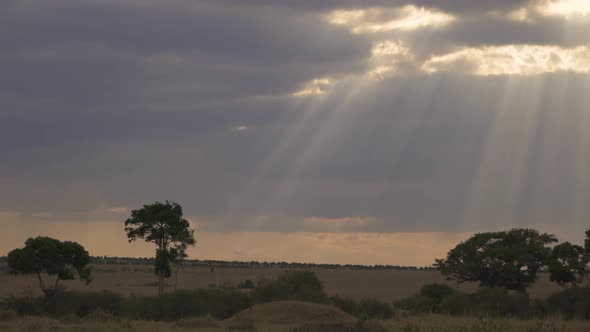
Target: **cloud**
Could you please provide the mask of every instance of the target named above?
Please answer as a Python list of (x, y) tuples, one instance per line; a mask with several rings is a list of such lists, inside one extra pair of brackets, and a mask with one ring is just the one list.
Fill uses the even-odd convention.
[(553, 46), (519, 45), (508, 45), (499, 47), (487, 47), (479, 49), (473, 48), (462, 49), (451, 53), (433, 57), (423, 64), (422, 69), (430, 73), (441, 71), (457, 71), (470, 72), (476, 75), (535, 75), (562, 71), (584, 73), (590, 72), (590, 47), (579, 47), (572, 49), (565, 49)]
[(585, 148), (590, 144), (588, 87), (590, 24), (582, 7), (567, 6), (566, 2), (462, 0), (370, 1), (327, 0), (323, 1), (148, 1), (2, 1), (0, 13), (0, 156), (0, 209), (15, 211), (30, 229), (50, 219), (81, 223), (125, 218), (122, 207), (132, 209), (155, 200), (176, 199), (209, 232), (383, 232), (474, 231), (504, 225), (581, 223), (588, 215), (590, 158)]
[(348, 10), (337, 10), (330, 13), (327, 18), (330, 23), (338, 25), (344, 25), (349, 27), (351, 32), (356, 34), (361, 33), (372, 33), (389, 31), (394, 30), (412, 30), (431, 27), (435, 28), (450, 24), (455, 18), (448, 14), (410, 5), (399, 8), (389, 9), (379, 8)]
[(541, 1), (538, 1), (538, 5), (535, 9), (544, 15), (551, 15), (564, 16), (568, 18), (576, 18), (585, 17), (590, 15), (590, 5), (587, 1), (581, 0), (545, 0)]

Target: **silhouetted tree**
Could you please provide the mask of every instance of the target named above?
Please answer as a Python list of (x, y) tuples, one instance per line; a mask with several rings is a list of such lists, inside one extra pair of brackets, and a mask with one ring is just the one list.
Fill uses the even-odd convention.
[(526, 229), (513, 229), (509, 231), (482, 233), (476, 234), (469, 239), (459, 244), (453, 249), (448, 252), (446, 259), (437, 259), (435, 265), (448, 280), (453, 280), (460, 284), (464, 282), (479, 282), (480, 286), (501, 287), (525, 293), (529, 286), (537, 280), (537, 272), (550, 262), (552, 253), (548, 245), (558, 241), (554, 236), (546, 233), (540, 234), (536, 230)]
[(574, 286), (588, 279), (588, 265), (590, 261), (590, 256), (584, 247), (578, 245), (574, 245), (568, 242), (564, 242), (554, 247), (552, 253), (552, 259), (549, 265), (550, 280), (555, 282), (563, 286), (567, 284)]
[(168, 278), (172, 275), (171, 264), (185, 257), (186, 247), (195, 245), (194, 232), (190, 227), (189, 222), (183, 218), (182, 208), (178, 203), (167, 201), (164, 203), (156, 202), (149, 205), (145, 205), (140, 209), (132, 211), (130, 217), (125, 222), (125, 229), (129, 242), (139, 239), (156, 244), (155, 272), (158, 276), (158, 294), (161, 296), (164, 292), (164, 278)]
[[(8, 253), (7, 259), (8, 267), (12, 273), (23, 274), (36, 274), (38, 278), (40, 287), (45, 296), (52, 296), (57, 292), (59, 280), (71, 280), (75, 278), (75, 274), (78, 274), (79, 278), (88, 284), (91, 280), (91, 270), (87, 266), (90, 262), (90, 258), (88, 252), (78, 243), (67, 241), (63, 242), (49, 237), (37, 237), (26, 240), (24, 248), (15, 249)], [(42, 276), (43, 273), (53, 276), (57, 276), (53, 286), (47, 286)]]

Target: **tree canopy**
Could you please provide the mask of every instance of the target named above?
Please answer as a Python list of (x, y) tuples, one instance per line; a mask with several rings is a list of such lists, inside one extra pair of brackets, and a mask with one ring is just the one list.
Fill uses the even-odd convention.
[(555, 236), (546, 233), (540, 234), (537, 230), (517, 228), (508, 231), (481, 233), (477, 233), (448, 252), (446, 259), (437, 259), (435, 265), (447, 279), (456, 281), (457, 283), (470, 282), (479, 282), (480, 286), (501, 287), (525, 293), (528, 287), (536, 281), (538, 271), (550, 262), (552, 255), (550, 244), (557, 242)]
[[(75, 242), (65, 241), (61, 241), (48, 237), (37, 237), (35, 238), (29, 238), (25, 243), (25, 247), (12, 250), (8, 253), (7, 260), (8, 267), (12, 273), (25, 274), (36, 274), (38, 278), (40, 287), (43, 293), (47, 296), (54, 295), (58, 288), (58, 284), (60, 280), (73, 280), (77, 274), (79, 278), (87, 283), (91, 282), (91, 271), (88, 266), (90, 259), (88, 252), (79, 244)], [(57, 277), (53, 286), (47, 286), (42, 276), (43, 273)]]
[(186, 250), (189, 246), (193, 246), (197, 243), (194, 237), (194, 230), (191, 229), (188, 220), (183, 218), (183, 213), (182, 208), (177, 202), (166, 201), (165, 203), (157, 202), (148, 205), (144, 205), (141, 209), (133, 210), (130, 217), (125, 222), (125, 231), (130, 242), (140, 239), (156, 244), (155, 272), (158, 276), (158, 292), (161, 296), (164, 291), (164, 278), (170, 278), (172, 271), (171, 264), (180, 260), (186, 257)]
[(585, 280), (588, 280), (588, 265), (590, 261), (590, 256), (582, 246), (572, 244), (568, 242), (564, 242), (554, 247), (552, 253), (552, 259), (549, 265), (550, 280), (557, 283), (562, 286), (568, 284), (575, 286)]

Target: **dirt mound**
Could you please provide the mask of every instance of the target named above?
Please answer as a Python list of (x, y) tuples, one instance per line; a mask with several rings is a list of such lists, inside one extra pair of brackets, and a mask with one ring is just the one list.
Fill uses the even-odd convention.
[(261, 322), (275, 324), (288, 324), (318, 322), (348, 322), (356, 320), (353, 316), (335, 307), (328, 305), (294, 301), (279, 301), (256, 305), (237, 314), (236, 317), (251, 319), (257, 322)]

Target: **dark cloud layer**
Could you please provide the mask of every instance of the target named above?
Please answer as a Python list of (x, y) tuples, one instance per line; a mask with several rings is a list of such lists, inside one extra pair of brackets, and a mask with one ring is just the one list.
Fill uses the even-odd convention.
[[(588, 45), (587, 21), (568, 22), (563, 18), (537, 15), (534, 22), (517, 21), (488, 12), (506, 13), (526, 5), (527, 1), (247, 1), (118, 1), (59, 1), (5, 1), (0, 8), (0, 210), (20, 211), (36, 222), (35, 212), (50, 211), (54, 219), (83, 220), (85, 211), (114, 206), (134, 207), (152, 200), (174, 199), (182, 202), (192, 217), (209, 221), (205, 226), (213, 230), (315, 230), (382, 231), (479, 229), (504, 224), (581, 222), (588, 214), (584, 207), (590, 201), (590, 155), (584, 152), (590, 143), (590, 102), (586, 96), (589, 75), (563, 72), (524, 76), (474, 76), (465, 71), (425, 74), (419, 65), (432, 56), (464, 47), (523, 44), (569, 47)], [(325, 17), (329, 10), (402, 6), (408, 4), (436, 9), (455, 15), (457, 19), (445, 27), (353, 34), (347, 26), (330, 24)], [(385, 39), (402, 43), (412, 55), (400, 60), (372, 56), (372, 47)], [(396, 66), (397, 75), (370, 76), (376, 66)], [(324, 82), (325, 93), (316, 95), (314, 80)], [(357, 216), (368, 222), (355, 222)]]

